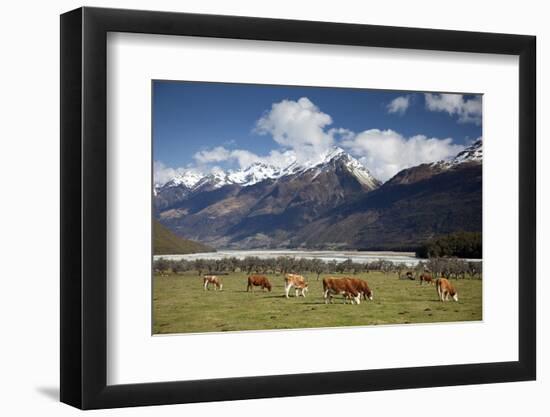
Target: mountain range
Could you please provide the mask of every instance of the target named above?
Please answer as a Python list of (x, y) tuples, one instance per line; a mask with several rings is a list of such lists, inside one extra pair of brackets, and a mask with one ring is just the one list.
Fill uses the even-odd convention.
[(220, 171), (202, 176), (194, 171), (184, 171), (166, 183), (155, 185), (154, 194), (155, 217), (175, 234), (219, 248), (249, 249), (256, 248), (363, 249), (412, 249), (428, 238), (460, 230), (481, 231), (482, 142), (479, 140), (449, 160), (419, 165), (401, 171), (384, 183), (376, 179), (364, 165), (340, 148), (334, 148), (319, 160), (300, 164), (295, 161), (281, 169), (261, 161), (239, 171)]

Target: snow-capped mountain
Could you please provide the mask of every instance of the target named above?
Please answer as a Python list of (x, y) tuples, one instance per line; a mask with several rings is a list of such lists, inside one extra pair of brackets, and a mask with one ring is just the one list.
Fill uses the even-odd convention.
[(410, 184), (425, 180), (441, 173), (456, 170), (473, 165), (481, 165), (482, 159), (482, 139), (478, 139), (471, 145), (466, 148), (451, 159), (438, 161), (437, 162), (421, 164), (413, 167), (402, 170), (384, 184), (390, 185), (401, 184)]
[(288, 165), (282, 168), (262, 162), (257, 162), (244, 169), (223, 171), (219, 170), (209, 174), (202, 175), (196, 171), (192, 170), (185, 171), (164, 184), (156, 187), (157, 192), (162, 188), (182, 187), (192, 192), (196, 190), (216, 189), (227, 185), (236, 184), (244, 187), (253, 185), (265, 180), (275, 180), (286, 176), (299, 174), (313, 169), (320, 170), (325, 169), (336, 161), (340, 161), (346, 166), (350, 173), (356, 177), (358, 181), (368, 187), (375, 188), (379, 183), (363, 165), (340, 148), (334, 147), (323, 157), (316, 160), (299, 163), (295, 160)]
[(338, 163), (340, 164), (364, 186), (370, 189), (376, 188), (382, 183), (378, 180), (377, 180), (363, 164), (340, 148), (335, 147), (324, 157), (322, 161), (311, 167), (305, 169), (302, 171), (317, 170), (319, 173)]
[[(396, 248), (413, 247), (431, 236), (461, 230), (481, 230), (481, 163), (482, 153), (481, 142), (476, 142), (449, 160), (422, 164), (401, 171), (383, 185), (358, 161), (340, 148), (334, 148), (315, 161), (293, 162), (282, 169), (260, 162), (241, 170), (216, 172), (205, 176), (194, 182), (191, 190), (184, 185), (193, 182), (180, 180), (181, 186), (163, 186), (155, 198), (155, 214), (160, 222), (176, 234), (220, 248), (271, 248), (275, 247), (338, 248)], [(435, 220), (446, 218), (444, 223)]]
[(457, 154), (456, 156), (449, 160), (443, 161), (439, 161), (432, 164), (434, 166), (438, 166), (441, 168), (449, 168), (465, 163), (481, 163), (483, 155), (482, 148), (482, 139), (477, 139), (475, 142), (462, 151)]

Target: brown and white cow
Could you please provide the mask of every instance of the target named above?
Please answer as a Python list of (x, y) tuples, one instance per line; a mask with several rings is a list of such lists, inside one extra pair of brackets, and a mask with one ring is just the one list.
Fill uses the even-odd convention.
[(433, 279), (432, 275), (431, 275), (427, 273), (421, 273), (419, 279), (420, 277), (420, 285), (424, 284), (422, 283), (424, 282), (428, 284), (432, 284), (434, 282)]
[(369, 287), (367, 281), (361, 279), (355, 278), (348, 278), (351, 282), (352, 286), (362, 295), (364, 300), (373, 300), (373, 292)]
[(205, 291), (209, 289), (209, 285), (211, 284), (213, 285), (215, 290), (220, 290), (220, 292), (223, 288), (223, 283), (221, 278), (217, 276), (213, 275), (205, 275), (203, 278), (204, 289)]
[(250, 290), (252, 293), (253, 291), (254, 286), (258, 286), (262, 288), (262, 290), (268, 289), (266, 290), (271, 291), (272, 287), (272, 286), (268, 278), (262, 275), (252, 275), (248, 277), (247, 292)]
[(356, 287), (351, 279), (347, 278), (333, 278), (329, 277), (323, 279), (323, 296), (325, 300), (325, 304), (332, 303), (333, 295), (344, 295), (344, 303), (346, 303), (346, 299), (350, 299), (352, 304), (355, 302), (356, 304), (360, 304), (361, 293)]
[(458, 293), (454, 286), (445, 278), (440, 278), (436, 280), (436, 288), (440, 301), (444, 302), (445, 301), (449, 301), (450, 296), (456, 302), (458, 302)]
[(308, 284), (302, 275), (294, 274), (285, 274), (285, 297), (289, 299), (289, 293), (292, 287), (296, 288), (295, 289), (295, 296), (297, 297), (300, 295), (305, 297), (308, 290)]

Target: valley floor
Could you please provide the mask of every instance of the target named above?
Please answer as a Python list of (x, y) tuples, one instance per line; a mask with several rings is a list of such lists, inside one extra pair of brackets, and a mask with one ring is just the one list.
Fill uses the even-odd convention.
[(354, 326), (482, 320), (482, 280), (452, 280), (459, 293), (459, 302), (439, 302), (434, 285), (420, 285), (419, 281), (399, 280), (396, 274), (371, 273), (359, 274), (355, 277), (366, 279), (374, 293), (374, 301), (362, 301), (360, 305), (343, 304), (342, 297), (336, 297), (333, 304), (325, 305), (322, 295), (322, 275), (320, 281), (313, 275), (304, 275), (309, 283), (309, 292), (306, 298), (301, 297), (295, 298), (292, 290), (290, 300), (284, 297), (284, 275), (267, 275), (273, 286), (272, 292), (266, 292), (256, 289), (254, 293), (246, 292), (247, 276), (244, 272), (223, 276), (223, 291), (203, 291), (202, 278), (195, 273), (154, 277), (153, 298), (153, 334), (216, 332), (233, 331)]

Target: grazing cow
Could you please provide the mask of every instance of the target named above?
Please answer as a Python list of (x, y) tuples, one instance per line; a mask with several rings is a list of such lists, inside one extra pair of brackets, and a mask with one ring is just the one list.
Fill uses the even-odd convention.
[(424, 281), (427, 284), (431, 284), (433, 283), (433, 279), (431, 275), (427, 273), (422, 273), (420, 276), (420, 285), (422, 285)]
[(456, 302), (458, 302), (458, 293), (454, 286), (445, 278), (440, 278), (436, 280), (436, 287), (439, 298), (441, 302), (448, 301), (450, 296)]
[(223, 288), (223, 283), (221, 278), (217, 276), (213, 275), (206, 275), (203, 277), (204, 289), (205, 291), (209, 289), (209, 285), (211, 284), (213, 285), (215, 290), (220, 290), (220, 292)]
[(364, 300), (373, 300), (373, 292), (369, 287), (367, 281), (361, 279), (353, 278), (348, 278), (351, 282), (352, 286), (358, 291), (360, 295), (362, 295)]
[(308, 290), (308, 284), (302, 275), (294, 274), (285, 274), (285, 297), (289, 299), (289, 293), (291, 288), (294, 287), (295, 289), (295, 296), (298, 297), (300, 292), (301, 296), (305, 297)]
[(345, 304), (347, 299), (350, 299), (352, 304), (355, 302), (356, 304), (360, 304), (361, 293), (355, 286), (352, 280), (348, 278), (329, 278), (323, 278), (323, 295), (325, 300), (325, 304), (332, 303), (333, 295), (337, 295), (340, 294), (344, 296), (344, 302)]
[(267, 277), (266, 277), (262, 275), (252, 275), (248, 277), (247, 292), (249, 291), (249, 290), (253, 292), (253, 290), (254, 286), (258, 286), (262, 288), (262, 290), (268, 289), (266, 290), (271, 291), (272, 287), (270, 282)]
[(412, 271), (408, 271), (406, 272), (406, 276), (409, 280), (413, 280), (415, 279)]

